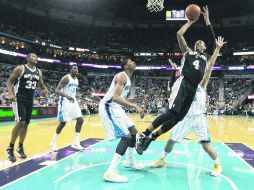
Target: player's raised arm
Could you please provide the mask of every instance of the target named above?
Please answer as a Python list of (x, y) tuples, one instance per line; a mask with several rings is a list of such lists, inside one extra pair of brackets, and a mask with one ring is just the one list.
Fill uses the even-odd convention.
[(203, 12), (200, 12), (203, 14), (204, 18), (207, 28), (208, 39), (207, 46), (207, 53), (210, 55), (212, 55), (214, 50), (215, 50), (215, 43), (216, 45), (215, 41), (216, 39), (213, 28), (210, 21), (209, 16), (209, 11), (208, 6), (204, 7), (203, 8)]
[(183, 36), (188, 29), (196, 20), (188, 20), (188, 22), (184, 24), (181, 28), (177, 33), (177, 38), (179, 46), (182, 52), (183, 53), (184, 53), (190, 50), (190, 49), (187, 44), (184, 37)]
[(212, 69), (219, 54), (220, 50), (226, 42), (224, 42), (224, 38), (220, 36), (219, 36), (217, 40), (216, 41), (216, 48), (213, 53), (213, 54), (208, 61), (205, 73), (203, 78), (200, 84), (203, 88), (206, 88), (211, 75)]
[(15, 80), (20, 76), (21, 76), (21, 74), (23, 71), (22, 66), (19, 66), (15, 68), (10, 76), (7, 81), (6, 86), (7, 84), (8, 96), (11, 101), (16, 101), (16, 98), (14, 94), (13, 85)]
[(124, 85), (126, 84), (127, 80), (125, 75), (121, 73), (117, 75), (115, 79), (115, 89), (112, 97), (113, 101), (119, 104), (127, 107), (136, 109), (136, 110), (140, 115), (141, 118), (145, 117), (144, 116), (144, 110), (135, 104), (132, 103), (121, 97), (121, 95), (123, 91)]
[(74, 100), (71, 96), (67, 96), (69, 95), (63, 93), (62, 91), (61, 93), (61, 89), (69, 82), (69, 79), (67, 75), (63, 77), (60, 81), (55, 90), (55, 93), (58, 95), (65, 97), (72, 103), (74, 102)]
[(44, 97), (48, 97), (49, 93), (48, 89), (47, 88), (44, 83), (43, 76), (42, 72), (41, 71), (40, 69), (39, 72), (40, 77), (38, 82), (38, 86), (41, 92)]

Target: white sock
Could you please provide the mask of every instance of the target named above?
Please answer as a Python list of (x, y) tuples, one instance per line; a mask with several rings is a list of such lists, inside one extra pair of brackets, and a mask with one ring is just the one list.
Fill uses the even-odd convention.
[(163, 152), (161, 158), (164, 159), (167, 157), (168, 153), (164, 151)]
[(113, 172), (116, 171), (117, 168), (122, 158), (122, 156), (116, 153), (115, 153), (113, 157), (112, 161), (108, 169), (109, 172)]
[(134, 148), (132, 147), (128, 147), (126, 153), (126, 160), (131, 161), (132, 161), (132, 157)]
[(219, 164), (219, 160), (218, 157), (214, 160), (214, 164)]
[(55, 133), (52, 140), (52, 144), (56, 144), (58, 138), (58, 134), (56, 133)]
[(75, 131), (74, 144), (80, 144), (80, 133), (76, 132)]

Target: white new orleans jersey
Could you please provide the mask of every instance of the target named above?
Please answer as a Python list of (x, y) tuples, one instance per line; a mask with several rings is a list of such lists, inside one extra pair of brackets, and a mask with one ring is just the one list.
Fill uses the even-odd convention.
[(205, 89), (199, 85), (196, 91), (196, 93), (194, 99), (188, 112), (186, 116), (187, 117), (189, 117), (197, 115), (204, 114), (206, 111), (206, 99), (207, 93)]
[[(116, 76), (115, 76), (112, 81), (109, 89), (104, 97), (101, 101), (101, 103), (107, 104), (108, 106), (113, 107), (119, 107), (119, 106), (121, 107), (122, 106), (112, 101), (113, 92), (114, 92), (116, 84), (115, 85), (115, 80)], [(131, 81), (128, 75), (124, 72), (123, 72), (126, 76), (127, 77), (127, 81), (125, 85), (124, 86), (122, 93), (120, 96), (125, 99), (129, 96), (130, 92), (131, 85)]]
[(61, 90), (61, 92), (62, 92), (67, 95), (75, 99), (76, 97), (76, 93), (79, 83), (77, 78), (74, 79), (74, 77), (73, 79), (69, 73), (68, 75), (65, 75), (68, 77), (69, 81)]

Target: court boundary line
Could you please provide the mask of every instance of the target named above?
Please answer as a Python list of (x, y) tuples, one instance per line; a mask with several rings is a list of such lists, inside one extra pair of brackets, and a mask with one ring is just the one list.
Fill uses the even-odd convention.
[(247, 166), (252, 170), (254, 171), (254, 168), (246, 161), (241, 157), (233, 150), (223, 142), (222, 143), (223, 145), (233, 153), (237, 156), (235, 157), (238, 157), (239, 161), (240, 160)]
[[(30, 173), (15, 180), (0, 187), (0, 190), (4, 190), (2, 189), (5, 188), (21, 180), (22, 179), (23, 179), (32, 175), (47, 168), (51, 166), (53, 166), (63, 161), (63, 160), (67, 160), (66, 159), (71, 157), (81, 152), (79, 151), (71, 155), (65, 157), (55, 163), (51, 165), (48, 165), (44, 167)], [(106, 139), (99, 141), (101, 142), (96, 142), (96, 143), (89, 146), (84, 149), (85, 150), (94, 146), (107, 140), (104, 140)], [(87, 140), (86, 138), (85, 140)]]
[[(58, 178), (54, 181), (53, 182), (54, 184), (59, 182), (66, 178), (67, 177), (79, 171), (94, 167), (105, 165), (110, 163), (112, 162), (104, 162), (106, 163), (95, 164), (90, 166), (84, 167), (78, 169), (68, 173)], [(204, 167), (193, 164), (178, 162), (169, 162), (167, 163), (179, 165), (183, 165), (187, 167), (187, 166), (194, 167), (207, 171), (212, 172), (212, 170), (207, 168), (204, 168)], [(230, 178), (222, 174), (217, 175), (225, 179), (231, 186), (234, 190), (238, 190), (237, 186), (234, 183)], [(152, 162), (150, 161), (145, 160), (144, 163), (147, 162)], [(121, 163), (123, 162), (125, 161), (121, 161)], [(210, 177), (213, 178), (213, 176)]]

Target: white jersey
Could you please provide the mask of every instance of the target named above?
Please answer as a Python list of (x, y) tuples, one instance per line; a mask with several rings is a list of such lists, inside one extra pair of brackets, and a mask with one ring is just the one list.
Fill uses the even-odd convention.
[(207, 95), (206, 90), (199, 85), (196, 91), (196, 93), (194, 99), (188, 112), (186, 116), (186, 117), (190, 117), (203, 114), (206, 112), (206, 97)]
[[(113, 101), (112, 100), (113, 93), (115, 89), (116, 83), (115, 85), (115, 81), (116, 75), (113, 79), (109, 89), (104, 97), (101, 101), (101, 103), (103, 103), (113, 107), (121, 107), (121, 105), (116, 103)], [(126, 75), (127, 79), (127, 81), (125, 85), (124, 86), (122, 94), (120, 96), (125, 99), (129, 96), (130, 92), (131, 85), (131, 81), (128, 75), (124, 72), (121, 72), (124, 73)]]
[(76, 91), (78, 87), (78, 80), (77, 78), (73, 79), (70, 74), (66, 75), (68, 77), (69, 81), (61, 90), (61, 92), (71, 97), (75, 100), (72, 104), (66, 97), (60, 96), (58, 107), (58, 121), (61, 122), (66, 122), (82, 117), (82, 113), (78, 103), (76, 100)]
[[(69, 75), (65, 75), (68, 77), (69, 81), (61, 90), (61, 92), (75, 99), (76, 95), (76, 91), (78, 87), (79, 83), (77, 77), (76, 79), (72, 78), (70, 74), (67, 74)], [(61, 99), (61, 96), (60, 97)]]

